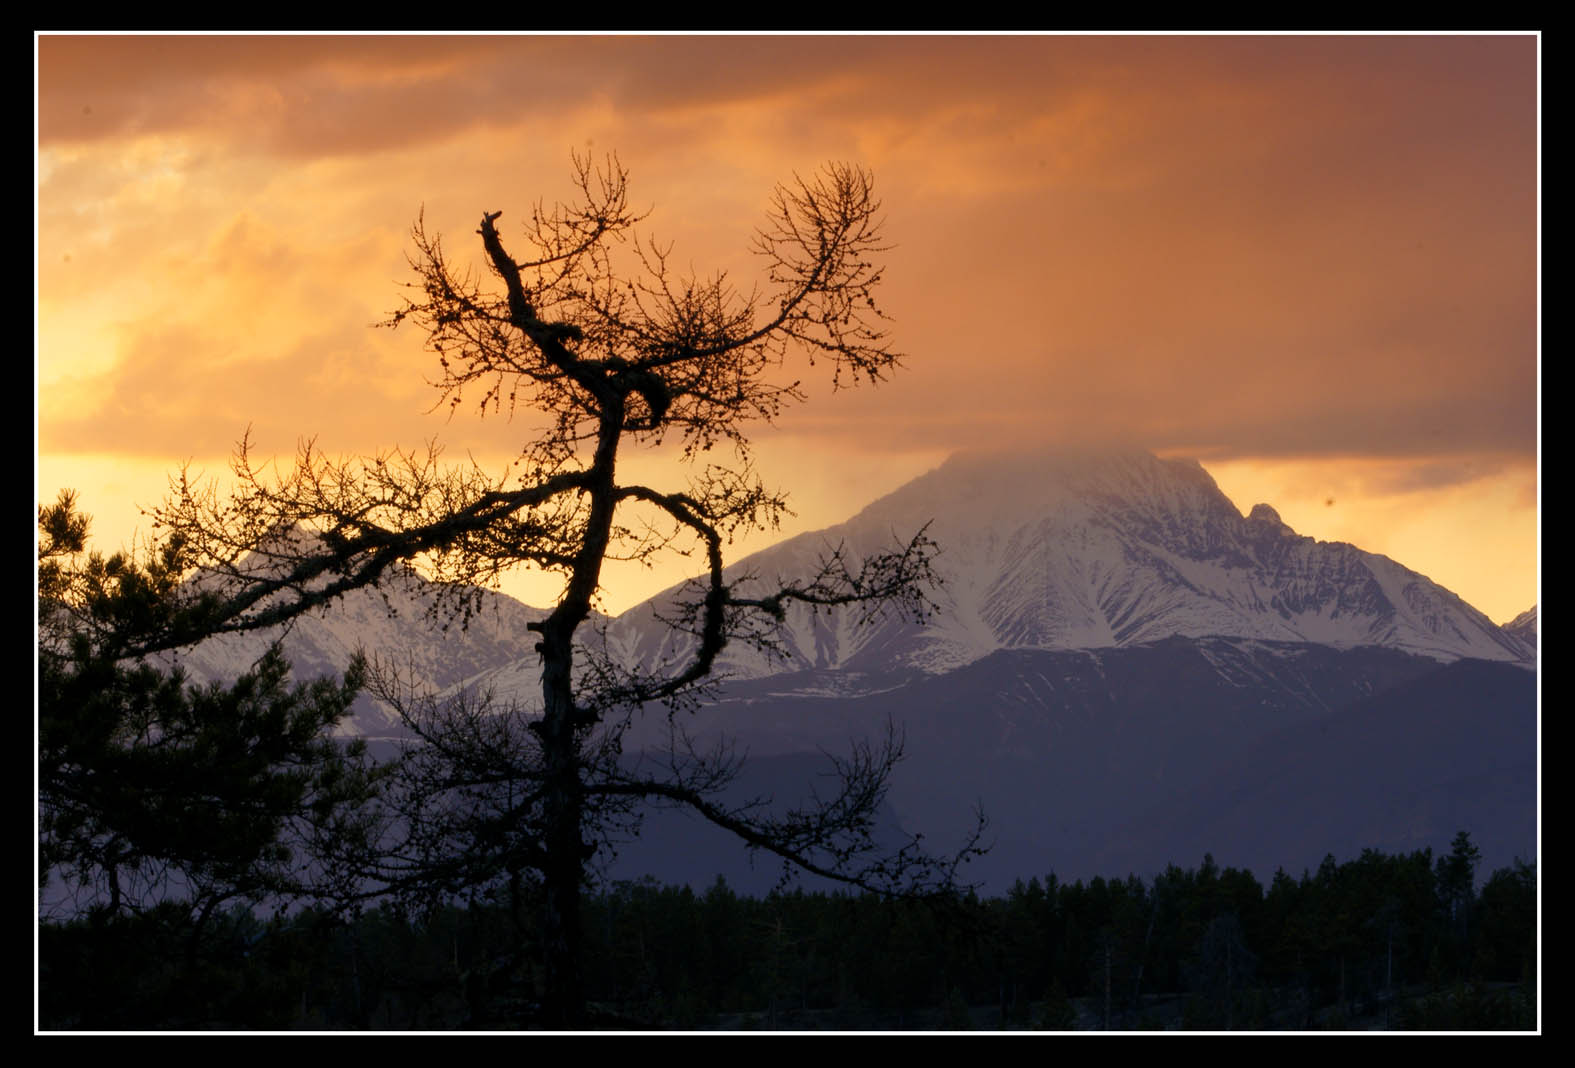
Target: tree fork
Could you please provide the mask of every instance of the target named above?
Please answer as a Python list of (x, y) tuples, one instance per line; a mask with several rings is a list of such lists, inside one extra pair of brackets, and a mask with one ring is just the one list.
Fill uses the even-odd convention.
[[(158, 518), (191, 544), (192, 560), (220, 575), (223, 597), (203, 619), (212, 630), (241, 630), (282, 621), (352, 589), (388, 580), (393, 562), (420, 560), (449, 591), (475, 587), (518, 565), (549, 569), (566, 579), (558, 604), (529, 630), (539, 635), (542, 714), (458, 698), (446, 702), (397, 693), (396, 679), (379, 689), (423, 744), (407, 752), (399, 813), (412, 822), (391, 896), (517, 884), (521, 867), (541, 875), (546, 988), (540, 1023), (570, 1028), (584, 1021), (580, 895), (607, 821), (625, 818), (638, 801), (680, 804), (801, 869), (881, 892), (951, 889), (959, 862), (981, 852), (976, 835), (951, 859), (930, 858), (915, 839), (893, 851), (874, 841), (874, 815), (899, 745), (838, 762), (843, 792), (778, 819), (719, 799), (736, 768), (723, 749), (703, 754), (676, 741), (660, 780), (630, 778), (620, 759), (624, 712), (655, 702), (693, 709), (729, 639), (769, 643), (793, 603), (817, 610), (849, 605), (926, 615), (934, 545), (923, 535), (852, 567), (838, 548), (808, 581), (751, 590), (724, 577), (723, 534), (774, 527), (787, 502), (752, 479), (747, 430), (805, 397), (785, 366), (795, 349), (831, 365), (833, 385), (881, 381), (901, 360), (888, 346), (873, 292), (880, 281), (881, 226), (868, 172), (840, 163), (778, 187), (753, 246), (764, 262), (764, 290), (740, 292), (722, 277), (695, 279), (668, 268), (668, 248), (640, 237), (625, 203), (625, 173), (613, 158), (602, 172), (575, 158), (579, 202), (530, 213), (522, 230), (530, 254), (514, 260), (494, 225), (502, 213), (484, 212), (479, 230), (489, 285), (449, 267), (439, 241), (417, 221), (414, 294), (385, 324), (419, 323), (442, 369), (436, 388), (452, 407), (464, 392), (480, 390), (482, 414), (521, 404), (547, 414), (547, 425), (520, 450), (521, 485), (436, 467), (435, 457), (334, 463), (303, 449), (294, 473), (275, 481), (240, 457), (235, 503), (183, 489)], [(677, 597), (670, 623), (690, 645), (654, 672), (618, 662), (607, 649), (575, 645), (611, 556), (648, 562), (665, 546), (687, 551), (692, 538), (704, 549), (705, 573)], [(618, 449), (655, 446), (675, 439), (692, 474), (687, 488), (671, 491), (616, 483)], [(259, 541), (301, 522), (330, 533), (328, 542), (285, 547), (283, 577), (249, 568), (246, 554)], [(620, 506), (656, 511), (627, 524), (615, 522)], [(708, 463), (717, 444), (731, 447), (735, 466)]]

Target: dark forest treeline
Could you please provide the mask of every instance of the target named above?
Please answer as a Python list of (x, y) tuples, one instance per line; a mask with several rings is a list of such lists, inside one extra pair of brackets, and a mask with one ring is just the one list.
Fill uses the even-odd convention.
[[(596, 1018), (603, 1026), (669, 1028), (1150, 1028), (1258, 1029), (1375, 1026), (1435, 1029), (1530, 1029), (1536, 1026), (1537, 913), (1535, 868), (1519, 863), (1475, 884), (1476, 850), (1462, 833), (1448, 855), (1365, 853), (1341, 864), (1332, 857), (1297, 878), (1280, 871), (1265, 887), (1249, 871), (1219, 867), (1209, 855), (1198, 868), (1172, 867), (1152, 879), (1027, 880), (1002, 897), (919, 902), (793, 889), (757, 899), (738, 896), (720, 881), (704, 892), (646, 882), (620, 883), (586, 900), (586, 982)], [(238, 909), (195, 931), (184, 908), (43, 925), (40, 934), (40, 1024), (44, 1029), (510, 1028), (531, 1018), (540, 976), (530, 908), (519, 913), (479, 900), (417, 916), (382, 908), (345, 920), (309, 911), (267, 920)]]

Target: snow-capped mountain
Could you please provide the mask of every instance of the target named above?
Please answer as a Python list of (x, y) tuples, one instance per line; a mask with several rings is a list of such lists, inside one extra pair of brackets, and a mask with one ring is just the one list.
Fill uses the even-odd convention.
[[(720, 673), (735, 680), (791, 678), (793, 692), (849, 695), (882, 690), (915, 675), (942, 675), (1001, 650), (1125, 649), (1176, 637), (1312, 643), (1340, 648), (1375, 646), (1448, 661), (1463, 657), (1522, 662), (1534, 658), (1534, 646), (1501, 629), (1454, 594), (1386, 557), (1297, 535), (1264, 503), (1243, 516), (1196, 461), (1158, 459), (1146, 453), (1063, 453), (1026, 456), (960, 455), (869, 506), (844, 524), (792, 539), (734, 563), (728, 576), (744, 590), (812, 576), (826, 552), (841, 544), (853, 558), (893, 547), (924, 527), (941, 549), (934, 564), (944, 583), (933, 594), (939, 610), (923, 625), (890, 616), (866, 623), (857, 612), (792, 607), (773, 637), (785, 658), (736, 642), (723, 654)], [(292, 625), (285, 646), (300, 678), (342, 670), (357, 647), (399, 666), (420, 686), (437, 692), (468, 684), (527, 702), (535, 700), (541, 670), (525, 623), (545, 615), (499, 593), (481, 593), (481, 607), (464, 626), (434, 606), (437, 589), (406, 570), (377, 590), (358, 591)], [(675, 589), (623, 614), (606, 629), (609, 651), (621, 662), (652, 671), (684, 661), (689, 641), (655, 618)], [(256, 660), (275, 632), (210, 641), (181, 655), (188, 670), (205, 679), (233, 678)], [(388, 709), (363, 698), (354, 730), (376, 735), (393, 729)]]
[[(941, 610), (924, 626), (892, 619), (858, 626), (855, 614), (793, 608), (775, 636), (786, 658), (772, 658), (742, 645), (728, 648), (721, 668), (735, 678), (754, 678), (809, 669), (835, 670), (848, 679), (950, 671), (1001, 649), (1086, 649), (1140, 645), (1176, 636), (1308, 642), (1337, 647), (1380, 646), (1447, 661), (1463, 657), (1520, 662), (1533, 652), (1450, 591), (1386, 557), (1298, 535), (1265, 503), (1243, 516), (1196, 461), (1158, 459), (1146, 453), (1062, 453), (1031, 456), (960, 455), (871, 505), (843, 525), (798, 537), (740, 561), (729, 572), (742, 587), (813, 574), (820, 555), (842, 543), (853, 557), (886, 549), (924, 527), (942, 549), (935, 565), (945, 582), (935, 595)], [(619, 657), (648, 668), (680, 660), (686, 649), (654, 616), (672, 592), (621, 615), (608, 635)]]
[[(843, 543), (850, 558), (894, 547), (923, 527), (940, 547), (938, 612), (923, 624), (888, 618), (862, 626), (856, 614), (792, 609), (774, 637), (788, 656), (775, 660), (736, 642), (719, 664), (728, 684), (685, 725), (702, 742), (725, 736), (766, 765), (767, 779), (742, 784), (764, 796), (808, 754), (838, 753), (895, 725), (907, 744), (887, 797), (897, 821), (943, 844), (968, 828), (976, 802), (989, 814), (997, 846), (974, 874), (999, 891), (1018, 875), (1094, 876), (1116, 862), (1136, 870), (1190, 861), (1191, 837), (1163, 834), (1115, 857), (1111, 842), (1141, 840), (1132, 827), (1197, 824), (1221, 862), (1296, 866), (1368, 847), (1444, 846), (1463, 827), (1497, 864), (1535, 848), (1536, 741), (1535, 608), (1502, 630), (1445, 588), (1385, 557), (1297, 535), (1265, 504), (1243, 515), (1197, 463), (1129, 453), (956, 457), (830, 530), (798, 537), (735, 563), (728, 576), (741, 590), (813, 576), (824, 553)], [(284, 641), (298, 678), (342, 670), (358, 647), (402, 668), (419, 689), (472, 687), (529, 703), (539, 694), (540, 666), (527, 625), (545, 612), (488, 592), (466, 625), (435, 609), (438, 588), (405, 570), (378, 590), (359, 591), (293, 624)], [(685, 658), (687, 645), (652, 614), (675, 590), (607, 623), (607, 651), (628, 665), (656, 671)], [(622, 876), (652, 872), (709, 885), (721, 853), (694, 852), (687, 825), (656, 823)], [(213, 640), (179, 656), (194, 676), (230, 680), (252, 664), (273, 634)], [(374, 737), (400, 733), (387, 708), (363, 697), (350, 730)], [(624, 752), (663, 747), (668, 718), (637, 717)], [(727, 869), (730, 885), (753, 886), (745, 858), (729, 843), (741, 868)], [(1317, 771), (1275, 772), (1317, 749)]]

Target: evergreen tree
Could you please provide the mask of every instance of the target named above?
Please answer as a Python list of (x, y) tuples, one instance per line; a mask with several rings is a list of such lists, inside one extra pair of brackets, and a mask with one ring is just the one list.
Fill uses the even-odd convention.
[(1474, 965), (1483, 979), (1508, 981), (1522, 980), (1529, 986), (1537, 971), (1537, 886), (1535, 866), (1518, 860), (1510, 867), (1497, 870), (1485, 883), (1479, 896), (1474, 935)]
[(87, 551), (89, 518), (78, 511), (74, 494), (66, 490), (38, 516), (38, 681), (40, 880), (47, 901), (69, 894), (59, 907), (68, 915), (85, 910), (103, 918), (181, 902), (193, 917), (192, 939), (199, 938), (206, 920), (225, 904), (350, 891), (336, 880), (339, 859), (367, 848), (373, 827), (365, 810), (379, 780), (359, 744), (341, 744), (330, 733), (347, 713), (363, 677), (357, 664), (343, 678), (290, 686), (288, 664), (274, 647), (231, 686), (190, 684), (179, 667), (167, 670), (126, 652), (207, 606), (200, 600), (181, 605), (176, 596), (186, 564), (182, 543), (171, 539), (141, 559), (122, 552), (107, 558)]
[(1480, 850), (1472, 843), (1468, 832), (1460, 830), (1452, 841), (1450, 854), (1439, 858), (1435, 871), (1438, 900), (1447, 936), (1449, 966), (1452, 971), (1463, 973), (1468, 972), (1472, 930), (1472, 914), (1475, 901), (1475, 872), (1480, 859)]
[(1463, 929), (1466, 925), (1471, 905), (1475, 897), (1474, 881), (1476, 868), (1480, 860), (1480, 850), (1472, 843), (1468, 832), (1460, 830), (1452, 841), (1450, 854), (1438, 859), (1436, 874), (1440, 900), (1452, 927)]

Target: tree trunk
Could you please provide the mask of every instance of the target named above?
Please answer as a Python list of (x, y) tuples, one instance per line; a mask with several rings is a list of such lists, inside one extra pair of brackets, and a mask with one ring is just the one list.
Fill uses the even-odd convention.
[(582, 802), (569, 677), (572, 661), (567, 649), (554, 648), (569, 643), (552, 629), (543, 634), (545, 714), (540, 724), (548, 781), (544, 804), (544, 891), (543, 942), (546, 987), (542, 1022), (551, 1029), (575, 1029), (583, 1019), (583, 993), (580, 970), (580, 892), (583, 875), (584, 845), (581, 836)]
[(591, 470), (590, 507), (583, 541), (564, 594), (556, 609), (540, 626), (544, 714), (539, 726), (546, 769), (543, 836), (545, 909), (543, 925), (546, 988), (542, 1022), (554, 1029), (577, 1029), (584, 1021), (584, 995), (581, 971), (582, 942), (580, 900), (585, 861), (595, 852), (582, 838), (584, 797), (579, 744), (580, 729), (594, 724), (593, 719), (582, 724), (573, 691), (573, 636), (590, 611), (609, 541), (615, 507), (614, 468), (623, 417), (622, 398), (605, 399), (597, 447)]

